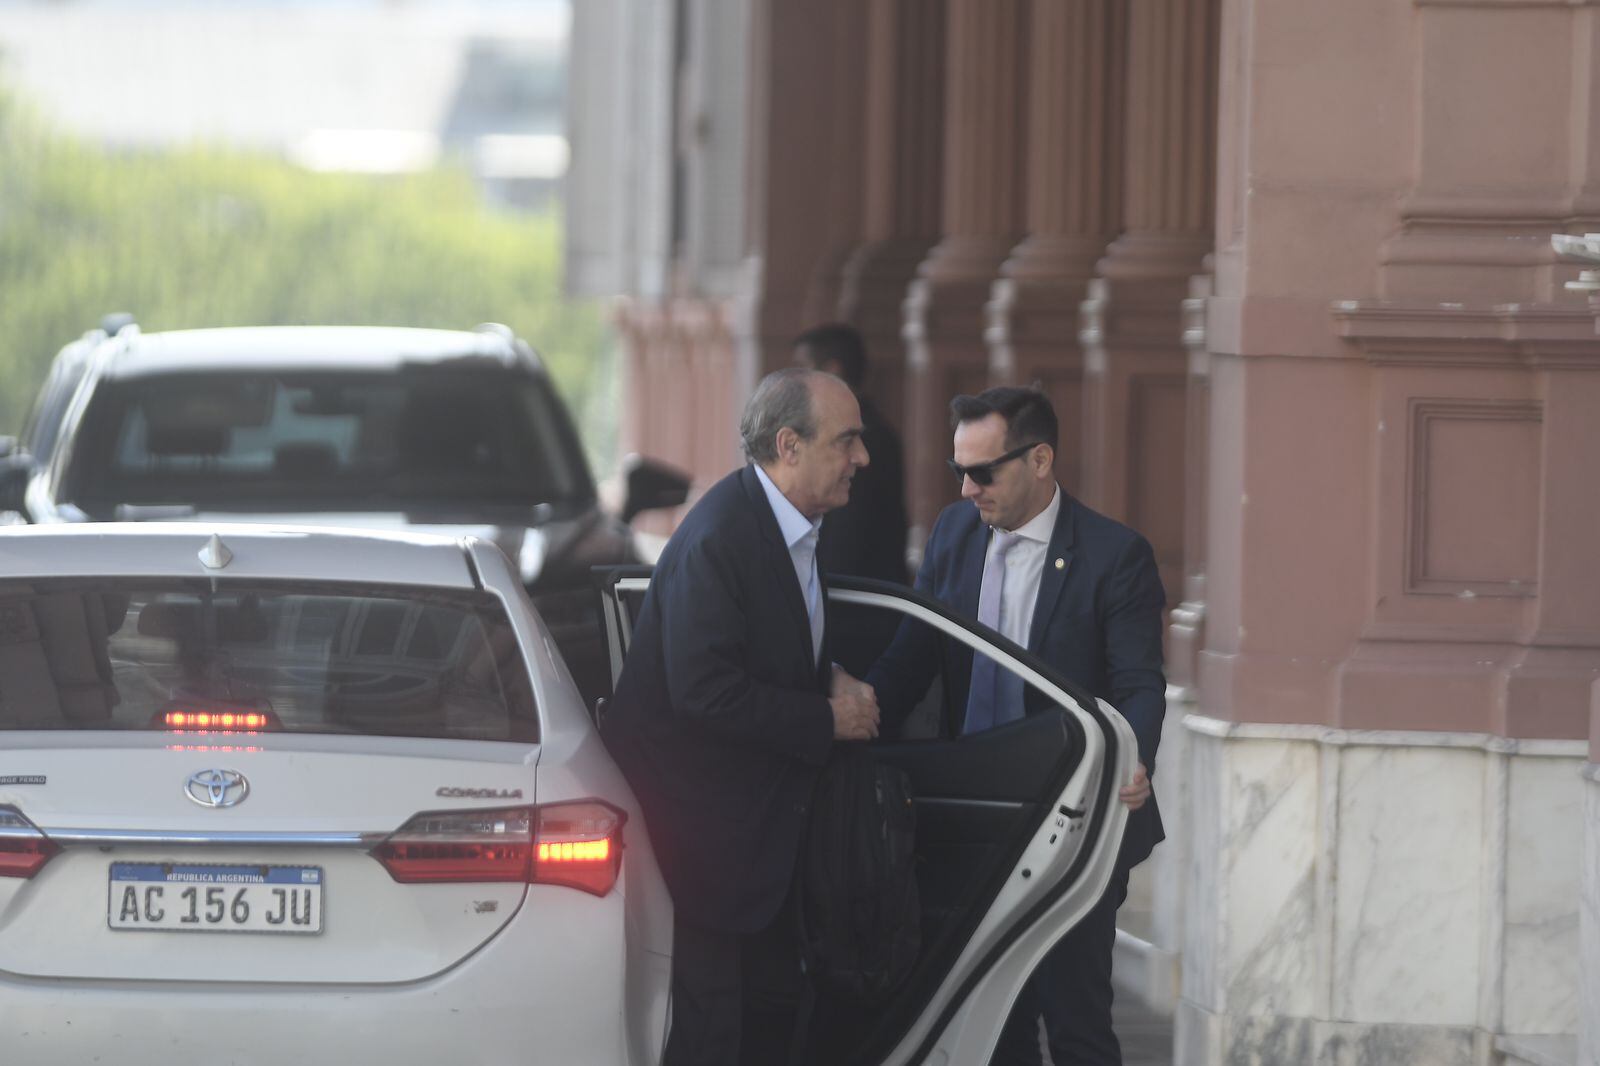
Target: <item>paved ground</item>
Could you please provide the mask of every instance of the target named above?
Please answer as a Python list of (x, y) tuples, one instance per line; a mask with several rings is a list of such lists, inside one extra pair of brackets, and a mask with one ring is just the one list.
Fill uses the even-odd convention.
[(1124, 1066), (1169, 1066), (1173, 1061), (1173, 1024), (1170, 1018), (1151, 1013), (1129, 995), (1119, 993), (1114, 1004), (1114, 1024), (1122, 1046)]
[[(1118, 991), (1114, 1006), (1114, 1025), (1122, 1048), (1123, 1066), (1171, 1066), (1173, 1059), (1173, 1027), (1171, 1019), (1151, 1012), (1135, 999)], [(1045, 1066), (1051, 1066), (1052, 1061), (1045, 1043), (1043, 1027), (1041, 1022), (1040, 1038)]]

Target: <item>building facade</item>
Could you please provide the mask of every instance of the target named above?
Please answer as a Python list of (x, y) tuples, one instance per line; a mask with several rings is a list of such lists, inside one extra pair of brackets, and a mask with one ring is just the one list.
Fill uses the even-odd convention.
[(735, 414), (760, 374), (789, 362), (792, 335), (825, 319), (856, 322), (872, 346), (871, 392), (905, 436), (914, 559), (933, 515), (951, 498), (945, 405), (952, 394), (1004, 382), (1040, 383), (1063, 415), (1059, 475), (1067, 490), (1150, 537), (1169, 593), (1169, 718), (1157, 784), (1172, 831), (1125, 907), (1117, 970), (1123, 986), (1176, 1013), (1180, 1063), (1600, 1063), (1600, 346), (1596, 316), (1549, 237), (1600, 230), (1600, 3), (1578, 0), (585, 0), (573, 6), (569, 274), (575, 290), (615, 296), (628, 369), (624, 446), (681, 463), (706, 485), (737, 463)]

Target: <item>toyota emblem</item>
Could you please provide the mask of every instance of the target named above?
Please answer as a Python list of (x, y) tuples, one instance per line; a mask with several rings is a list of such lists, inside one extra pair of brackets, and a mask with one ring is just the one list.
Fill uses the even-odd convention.
[(204, 807), (221, 808), (236, 806), (248, 796), (249, 784), (244, 775), (236, 771), (220, 769), (208, 769), (190, 775), (185, 785), (185, 794), (194, 802)]

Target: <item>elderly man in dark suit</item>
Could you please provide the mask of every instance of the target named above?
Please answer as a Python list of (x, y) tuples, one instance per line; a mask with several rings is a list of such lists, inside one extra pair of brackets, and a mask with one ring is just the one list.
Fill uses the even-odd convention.
[[(1132, 811), (1112, 882), (1096, 909), (1047, 956), (1021, 995), (1001, 1038), (994, 1063), (1041, 1063), (1036, 1021), (1044, 1016), (1054, 1066), (1120, 1064), (1120, 1048), (1111, 1024), (1111, 966), (1116, 910), (1126, 894), (1128, 873), (1164, 836), (1150, 783), (1164, 710), (1161, 614), (1165, 599), (1151, 547), (1143, 536), (1075, 501), (1059, 488), (1052, 470), (1059, 426), (1049, 400), (1038, 390), (1003, 387), (953, 400), (954, 458), (950, 461), (965, 499), (944, 509), (931, 532), (916, 587), (1026, 647), (1123, 713), (1137, 735), (1140, 767), (1119, 795)], [(941, 674), (946, 692), (944, 731), (948, 735), (978, 732), (1042, 709), (1045, 698), (965, 646), (908, 621), (867, 677), (889, 723), (902, 718)]]
[(792, 1039), (793, 1015), (783, 1001), (798, 990), (799, 970), (789, 896), (812, 788), (835, 739), (869, 739), (877, 734), (878, 710), (871, 693), (849, 678), (836, 681), (826, 652), (825, 590), (814, 558), (821, 517), (847, 500), (853, 475), (868, 462), (857, 403), (843, 381), (799, 368), (775, 372), (761, 382), (745, 409), (740, 431), (751, 464), (714, 484), (688, 514), (660, 556), (602, 734), (638, 796), (675, 909), (672, 1025), (665, 1057), (667, 1066), (781, 1063)]

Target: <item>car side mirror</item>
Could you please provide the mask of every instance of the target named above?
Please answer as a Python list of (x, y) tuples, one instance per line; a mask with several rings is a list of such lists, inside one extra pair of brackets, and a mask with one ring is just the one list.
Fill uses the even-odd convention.
[(687, 498), (690, 480), (683, 472), (654, 460), (631, 454), (622, 461), (625, 486), (625, 497), (621, 517), (624, 522), (631, 522), (634, 517), (645, 511), (680, 506)]

